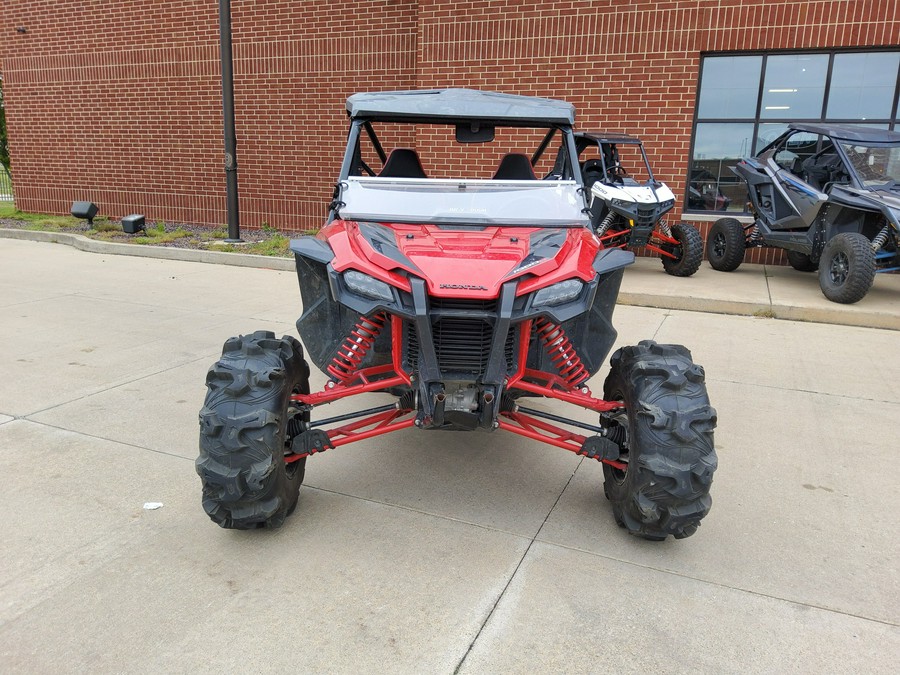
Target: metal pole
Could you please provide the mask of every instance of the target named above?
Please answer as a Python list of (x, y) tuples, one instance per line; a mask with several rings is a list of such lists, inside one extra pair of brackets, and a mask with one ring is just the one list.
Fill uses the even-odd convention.
[(228, 238), (224, 241), (233, 243), (240, 242), (240, 234), (237, 165), (234, 105), (233, 62), (231, 20), (231, 0), (219, 0), (220, 47), (222, 79), (225, 155), (226, 193), (226, 205), (228, 228)]

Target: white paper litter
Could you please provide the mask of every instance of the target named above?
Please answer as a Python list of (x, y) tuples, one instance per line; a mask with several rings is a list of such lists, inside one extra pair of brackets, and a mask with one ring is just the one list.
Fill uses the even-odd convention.
[(157, 502), (147, 502), (142, 506), (146, 510), (156, 510), (163, 507), (163, 503)]

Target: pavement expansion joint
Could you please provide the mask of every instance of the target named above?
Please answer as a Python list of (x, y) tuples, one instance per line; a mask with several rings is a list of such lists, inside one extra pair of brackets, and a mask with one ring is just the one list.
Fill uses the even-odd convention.
[(138, 450), (146, 451), (160, 455), (171, 457), (186, 461), (194, 462), (194, 458), (188, 458), (178, 454), (136, 444), (125, 440), (112, 438), (105, 436), (89, 433), (81, 430), (77, 430), (43, 421), (31, 419), (30, 417), (26, 417), (16, 418), (29, 423), (88, 438), (105, 441), (134, 448)]
[(200, 361), (208, 361), (217, 358), (218, 352), (207, 354), (172, 365), (150, 373), (146, 373), (128, 380), (102, 385), (100, 389), (88, 392), (71, 399), (55, 403), (47, 407), (29, 412), (24, 418), (28, 418), (34, 415), (40, 414), (99, 394), (115, 390), (127, 385), (160, 375), (164, 373), (196, 363)]
[(304, 483), (301, 488), (338, 496), (391, 508), (448, 521), (472, 527), (491, 532), (495, 532), (522, 539), (530, 539), (527, 535), (500, 528), (447, 515), (423, 510), (406, 505), (389, 502), (322, 487)]
[[(769, 307), (774, 308), (774, 303), (772, 297), (771, 285), (769, 280), (771, 275), (769, 273), (769, 268), (767, 265), (763, 265), (763, 275), (765, 282), (768, 299)], [(773, 311), (773, 318), (775, 318), (774, 315), (774, 309)]]
[(518, 563), (481, 624), (476, 634), (454, 670), (454, 675), (460, 671), (466, 659), (471, 652), (481, 635), (516, 576), (547, 522), (574, 478), (577, 471), (585, 459), (581, 458), (574, 468), (571, 475), (562, 489), (529, 543)]
[(754, 387), (779, 391), (823, 396), (825, 397), (867, 402), (871, 403), (893, 405), (900, 405), (900, 401), (883, 399), (872, 398), (860, 395), (851, 395), (839, 393), (792, 387), (781, 387), (767, 384), (733, 380), (727, 379), (707, 378), (707, 382), (715, 382), (736, 385), (742, 387)]
[(594, 556), (622, 564), (662, 574), (666, 574), (708, 585), (790, 604), (794, 606), (817, 610), (893, 627), (899, 627), (900, 623), (812, 603), (800, 601), (735, 585), (702, 578), (674, 570), (660, 568), (626, 559), (611, 556), (577, 547), (539, 539), (539, 543)]

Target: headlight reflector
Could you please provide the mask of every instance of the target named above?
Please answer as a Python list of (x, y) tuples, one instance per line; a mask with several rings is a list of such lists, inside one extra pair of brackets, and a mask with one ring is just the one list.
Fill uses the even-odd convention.
[(557, 283), (540, 290), (535, 294), (532, 307), (547, 306), (554, 306), (569, 302), (575, 299), (580, 295), (584, 285), (582, 281), (577, 279), (570, 279), (565, 281)]
[(393, 295), (389, 285), (366, 274), (353, 270), (349, 270), (343, 274), (343, 279), (348, 289), (355, 293), (371, 299), (382, 300), (389, 302), (393, 300)]

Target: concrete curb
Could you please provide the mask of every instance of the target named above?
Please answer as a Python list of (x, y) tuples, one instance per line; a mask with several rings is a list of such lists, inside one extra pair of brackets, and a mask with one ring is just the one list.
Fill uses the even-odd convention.
[(617, 303), (623, 305), (746, 316), (816, 323), (894, 330), (900, 331), (900, 316), (891, 313), (872, 311), (848, 311), (839, 306), (834, 309), (818, 307), (810, 307), (772, 303), (756, 303), (704, 298), (661, 296), (620, 291)]
[(772, 311), (775, 318), (789, 320), (883, 329), (900, 330), (900, 317), (894, 314), (868, 311), (848, 313), (842, 311), (838, 308), (833, 310), (824, 308), (803, 307), (772, 304)]
[[(896, 313), (864, 310), (856, 306), (850, 307), (839, 305), (833, 307), (791, 305), (771, 302), (747, 302), (726, 299), (663, 295), (623, 290), (619, 293), (618, 304), (625, 305), (747, 316), (752, 316), (818, 323), (896, 330), (900, 330), (900, 317)], [(97, 241), (78, 234), (0, 228), (0, 238), (67, 244), (83, 251), (111, 255), (127, 255), (179, 261), (219, 264), (283, 271), (295, 271), (294, 259), (256, 255)]]
[(127, 244), (94, 240), (79, 234), (70, 233), (23, 230), (0, 228), (0, 238), (67, 244), (83, 251), (111, 255), (124, 255), (181, 261), (220, 264), (285, 271), (293, 271), (295, 267), (294, 259), (235, 253), (144, 245)]
[(768, 303), (745, 302), (720, 299), (668, 296), (660, 296), (637, 292), (631, 292), (621, 289), (616, 303), (621, 305), (638, 306), (687, 311), (692, 311), (743, 316), (763, 316), (771, 318), (772, 306)]

